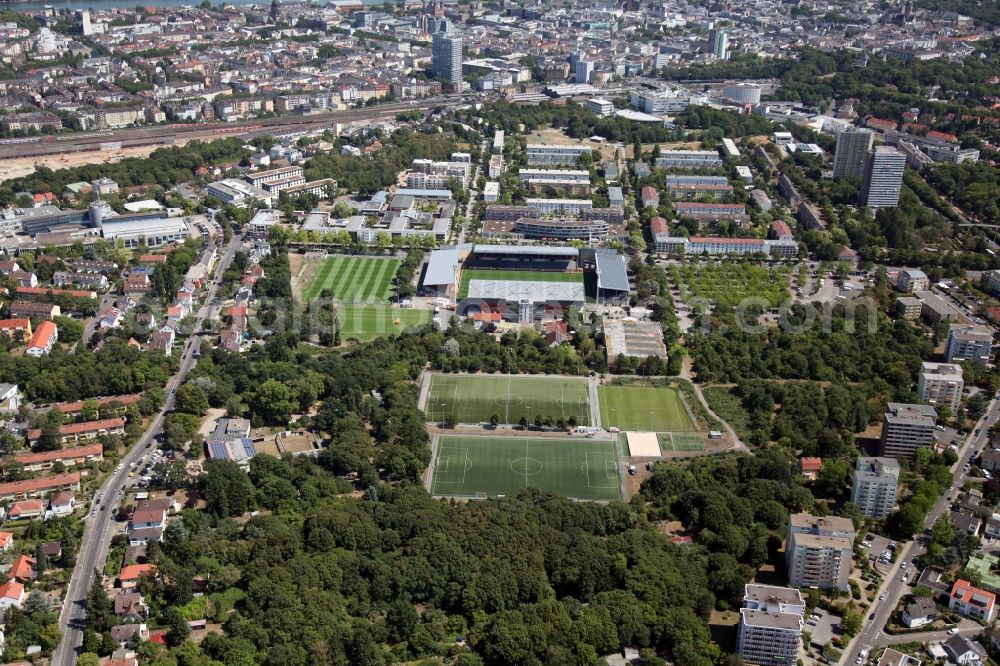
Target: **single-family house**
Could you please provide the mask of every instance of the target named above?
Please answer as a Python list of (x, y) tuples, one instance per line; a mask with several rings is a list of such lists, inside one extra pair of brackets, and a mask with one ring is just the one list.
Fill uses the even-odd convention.
[(46, 518), (57, 518), (72, 515), (75, 509), (75, 495), (71, 492), (62, 491), (54, 494), (50, 497), (48, 510), (46, 513)]
[(902, 618), (904, 624), (910, 628), (917, 628), (934, 622), (937, 618), (937, 607), (931, 598), (925, 597), (918, 597), (915, 601), (905, 606), (903, 611)]
[(798, 459), (798, 466), (801, 477), (808, 481), (814, 481), (818, 478), (818, 474), (822, 467), (822, 458), (818, 457), (803, 457)]
[(155, 564), (151, 563), (145, 564), (133, 564), (124, 566), (121, 570), (118, 579), (120, 587), (127, 590), (135, 587), (143, 576), (154, 573), (156, 568)]
[(12, 504), (9, 509), (9, 515), (11, 519), (30, 519), (42, 517), (45, 512), (45, 505), (43, 501), (39, 500), (23, 500)]
[(996, 597), (993, 593), (973, 586), (969, 581), (958, 579), (953, 584), (949, 594), (949, 607), (961, 615), (989, 623), (994, 616)]
[(146, 605), (142, 596), (139, 592), (131, 591), (121, 591), (114, 598), (114, 611), (115, 615), (127, 621), (138, 622), (148, 618), (148, 606)]
[(35, 561), (34, 559), (22, 554), (14, 560), (8, 573), (10, 578), (22, 582), (34, 580), (37, 576), (35, 569)]
[(986, 662), (987, 656), (986, 650), (979, 643), (961, 635), (953, 635), (944, 642), (943, 647), (952, 663), (962, 666), (969, 666)]
[(0, 531), (0, 552), (5, 552), (9, 551), (14, 544), (14, 536), (13, 532), (4, 531)]
[(0, 587), (0, 609), (5, 609), (14, 606), (20, 608), (25, 596), (24, 588), (23, 584), (15, 580), (9, 580)]

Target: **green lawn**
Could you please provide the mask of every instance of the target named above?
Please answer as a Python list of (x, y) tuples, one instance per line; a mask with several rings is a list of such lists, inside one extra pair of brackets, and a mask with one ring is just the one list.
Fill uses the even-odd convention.
[(365, 341), (403, 331), (411, 327), (428, 323), (433, 315), (433, 311), (424, 309), (399, 308), (386, 304), (356, 304), (346, 303), (339, 307), (337, 317), (342, 339), (356, 338)]
[(578, 377), (548, 377), (523, 375), (433, 375), (425, 410), (428, 421), (444, 421), (447, 416), (453, 416), (457, 423), (488, 423), (493, 415), (499, 416), (501, 423), (516, 424), (523, 417), (533, 423), (536, 417), (568, 420), (570, 416), (575, 417), (577, 425), (590, 425), (589, 401), (586, 379)]
[(578, 438), (554, 439), (508, 437), (469, 437), (445, 436), (440, 439), (432, 473), (432, 494), (459, 497), (491, 497), (514, 494), (529, 486), (579, 499), (592, 500), (620, 500), (620, 472), (613, 442)]
[(598, 391), (603, 427), (615, 426), (623, 430), (653, 432), (692, 432), (696, 429), (677, 391), (667, 387), (629, 386), (599, 386)]
[(521, 271), (499, 270), (467, 269), (461, 271), (461, 280), (457, 299), (461, 300), (467, 297), (469, 288), (469, 282), (474, 279), (487, 280), (497, 280), (539, 282), (584, 283), (584, 277), (582, 273), (563, 273), (552, 271)]
[(392, 281), (401, 262), (397, 259), (359, 256), (333, 256), (326, 260), (304, 292), (304, 300), (309, 303), (319, 297), (324, 290), (329, 289), (335, 298), (345, 303), (388, 303), (392, 294)]

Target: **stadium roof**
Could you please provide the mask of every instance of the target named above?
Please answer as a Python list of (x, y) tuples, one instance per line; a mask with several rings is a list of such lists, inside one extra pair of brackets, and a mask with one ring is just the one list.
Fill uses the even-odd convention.
[(602, 248), (596, 250), (595, 254), (597, 275), (597, 283), (598, 289), (603, 289), (628, 292), (630, 288), (624, 257), (616, 250)]
[(447, 285), (456, 283), (456, 269), (459, 263), (459, 249), (455, 247), (438, 249), (431, 252), (424, 277), (423, 284), (427, 286)]
[(469, 284), (468, 299), (498, 300), (509, 302), (527, 301), (532, 303), (553, 302), (585, 302), (585, 291), (583, 282), (554, 282), (472, 279)]
[(484, 245), (478, 244), (474, 246), (473, 253), (482, 255), (491, 254), (509, 255), (507, 254), (522, 255), (579, 257), (579, 249), (571, 247), (530, 246), (508, 245)]

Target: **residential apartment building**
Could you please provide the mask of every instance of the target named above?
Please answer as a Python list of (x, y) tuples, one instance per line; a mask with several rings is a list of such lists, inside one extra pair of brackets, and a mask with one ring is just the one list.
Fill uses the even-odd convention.
[[(60, 437), (63, 444), (92, 440), (105, 435), (124, 435), (125, 418), (119, 418), (104, 419), (79, 423), (73, 423), (60, 426), (59, 431)], [(31, 429), (28, 433), (29, 444), (34, 445), (41, 437), (42, 433), (41, 429)]]
[(720, 198), (732, 196), (733, 190), (726, 177), (720, 176), (676, 175), (667, 175), (665, 180), (666, 190), (669, 196), (674, 199), (686, 198), (691, 199), (705, 195)]
[(528, 165), (548, 164), (553, 165), (577, 165), (582, 156), (589, 155), (592, 151), (591, 146), (577, 145), (564, 145), (560, 146), (539, 144), (528, 144), (526, 148)]
[(671, 237), (665, 230), (665, 223), (652, 228), (652, 219), (651, 226), (655, 250), (660, 254), (727, 255), (737, 255), (760, 254), (771, 256), (797, 256), (799, 249), (798, 243), (793, 240), (775, 240), (752, 238), (707, 237)]
[(874, 518), (883, 518), (889, 515), (895, 506), (899, 479), (900, 467), (895, 458), (879, 457), (859, 457), (856, 462), (851, 501), (855, 503), (864, 516)]
[(738, 653), (745, 663), (763, 666), (788, 666), (796, 662), (801, 644), (805, 603), (799, 590), (765, 585), (746, 584), (738, 634)]
[(58, 462), (67, 467), (86, 464), (92, 462), (99, 462), (103, 460), (103, 444), (98, 443), (83, 446), (51, 451), (37, 452), (26, 451), (15, 454), (12, 458), (14, 462), (22, 466), (25, 471), (37, 472), (51, 469)]
[(961, 326), (953, 326), (949, 331), (945, 353), (945, 360), (949, 362), (956, 360), (979, 361), (985, 363), (990, 361), (993, 342), (993, 335), (986, 327), (978, 325), (965, 325)]
[(996, 595), (991, 592), (975, 587), (968, 581), (959, 579), (954, 582), (949, 594), (949, 608), (966, 617), (972, 618), (987, 623), (991, 622), (994, 616), (996, 603)]
[(585, 210), (591, 209), (593, 205), (591, 199), (527, 199), (526, 203), (528, 207), (539, 211), (543, 214), (559, 214), (576, 215)]
[(300, 178), (305, 182), (302, 166), (289, 166), (280, 168), (257, 172), (248, 174), (243, 178), (254, 187), (262, 188), (272, 183), (280, 182), (290, 178)]
[(903, 269), (898, 272), (896, 283), (896, 288), (900, 291), (906, 293), (925, 291), (929, 288), (929, 279), (925, 273), (918, 269)]
[(77, 471), (22, 480), (0, 483), (0, 500), (15, 500), (42, 497), (54, 492), (71, 490), (72, 491), (79, 491), (81, 474)]
[(445, 33), (434, 33), (432, 47), (432, 68), (435, 76), (445, 80), (460, 90), (463, 80), (462, 76), (463, 54), (463, 38)]
[(676, 216), (705, 220), (724, 220), (749, 221), (744, 204), (707, 203), (695, 202), (678, 202), (675, 206)]
[(853, 551), (854, 527), (850, 519), (838, 517), (815, 517), (806, 513), (790, 515), (786, 548), (786, 559), (789, 575), (789, 585), (796, 587), (810, 587), (847, 589)]
[(841, 517), (815, 517), (805, 512), (790, 515), (786, 546), (786, 559), (790, 587), (815, 587), (823, 589), (834, 588), (843, 591), (849, 589), (848, 582), (852, 561), (855, 532), (852, 520)]
[(899, 403), (888, 403), (883, 420), (880, 442), (880, 456), (913, 459), (918, 448), (932, 446), (937, 416), (936, 410), (932, 406), (926, 405)]
[(717, 151), (691, 150), (673, 150), (671, 151), (662, 151), (654, 161), (655, 167), (664, 168), (705, 169), (713, 169), (723, 166), (723, 161)]
[(923, 362), (918, 381), (917, 391), (922, 401), (930, 405), (946, 405), (951, 409), (952, 413), (956, 413), (960, 404), (964, 387), (963, 371), (961, 365), (929, 362)]
[(895, 148), (890, 146), (881, 145), (876, 147), (874, 151), (870, 151), (866, 159), (859, 201), (860, 205), (876, 208), (883, 207), (894, 207), (898, 205), (906, 161), (906, 156)]
[(51, 321), (43, 321), (37, 326), (28, 343), (25, 353), (32, 356), (38, 357), (48, 354), (58, 340), (58, 330), (56, 324)]
[(850, 127), (838, 133), (833, 165), (833, 178), (842, 178), (856, 176), (861, 177), (864, 173), (866, 160), (873, 143), (874, 134), (870, 129)]

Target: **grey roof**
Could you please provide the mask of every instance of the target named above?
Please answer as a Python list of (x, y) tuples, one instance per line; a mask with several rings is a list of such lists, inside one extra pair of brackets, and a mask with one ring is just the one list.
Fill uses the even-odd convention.
[(579, 257), (579, 252), (578, 248), (568, 247), (532, 246), (502, 245), (484, 245), (476, 244), (473, 250), (473, 254), (502, 254), (550, 256)]
[(604, 289), (629, 292), (630, 287), (624, 257), (616, 250), (602, 248), (596, 250), (595, 254), (597, 274), (597, 283), (598, 289)]
[(511, 302), (527, 301), (532, 303), (557, 302), (584, 302), (585, 298), (584, 284), (580, 282), (551, 282), (500, 280), (486, 280), (474, 279), (469, 282), (468, 299), (500, 300)]
[(456, 283), (456, 269), (459, 263), (459, 249), (455, 247), (433, 250), (430, 255), (425, 273), (423, 282), (425, 286), (447, 285)]

